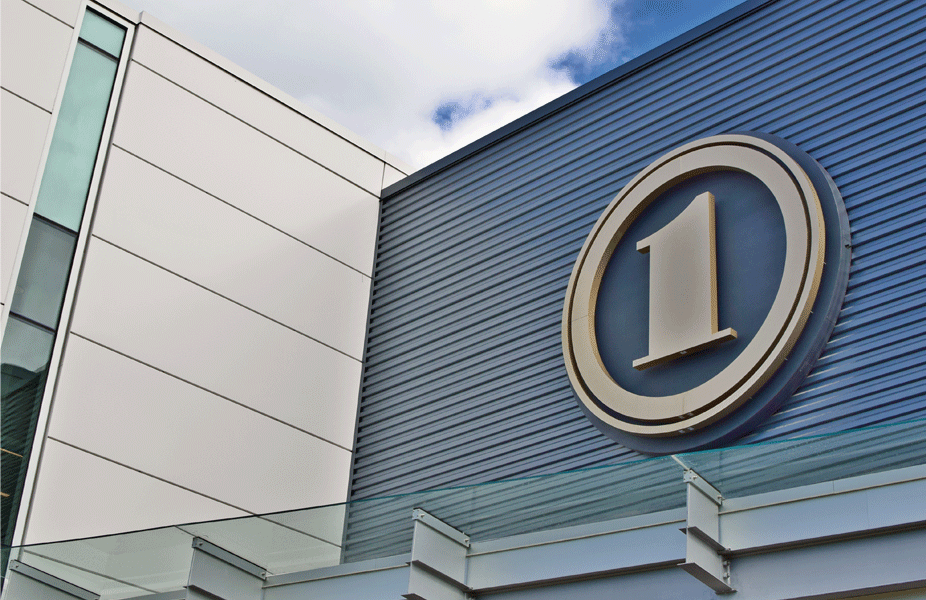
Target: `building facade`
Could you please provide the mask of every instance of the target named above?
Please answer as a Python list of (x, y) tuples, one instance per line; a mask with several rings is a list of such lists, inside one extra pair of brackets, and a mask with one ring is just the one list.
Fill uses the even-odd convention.
[(3, 441), (3, 545), (76, 538), (167, 524), (342, 502), (346, 499), (380, 192), (410, 170), (399, 161), (147, 15), (138, 15), (116, 3), (4, 1), (3, 6)]
[[(926, 6), (919, 2), (751, 0), (412, 175), (402, 164), (153, 20), (105, 2), (60, 15), (23, 0), (4, 0), (4, 28), (14, 10), (59, 31), (60, 66), (42, 101), (39, 83), (6, 66), (6, 43), (41, 43), (4, 35), (4, 146), (33, 148), (32, 177), (4, 183), (4, 291), (4, 323), (42, 324), (23, 312), (33, 226), (64, 227), (42, 212), (43, 191), (82, 38), (96, 46), (86, 9), (125, 30), (97, 158), (68, 276), (48, 368), (21, 361), (19, 373), (48, 373), (24, 477), (6, 597), (95, 598), (351, 599), (578, 598), (926, 598), (926, 350), (926, 257), (924, 65)], [(640, 219), (653, 218), (645, 237), (666, 229), (694, 197), (704, 198), (705, 235), (691, 243), (706, 251), (714, 334), (737, 329), (720, 342), (745, 354), (766, 326), (730, 309), (752, 303), (771, 314), (794, 255), (820, 267), (795, 293), (817, 294), (789, 314), (801, 323), (774, 363), (733, 409), (691, 429), (659, 434), (682, 442), (657, 447), (604, 433), (589, 416), (569, 363), (570, 284), (611, 213), (663, 160), (723, 144), (769, 148), (770, 164), (799, 166), (764, 180), (773, 206), (751, 210), (730, 247), (729, 207), (761, 188), (713, 176), (760, 177), (749, 161), (684, 167), (650, 192), (607, 242), (591, 299), (648, 298), (665, 282), (645, 276), (659, 251), (638, 246), (621, 255), (621, 237)], [(716, 351), (669, 347), (684, 374), (659, 365), (638, 377), (630, 362), (646, 355), (646, 302), (606, 323), (589, 318), (602, 363), (617, 355), (629, 375), (604, 366), (627, 389), (677, 394), (679, 382), (699, 381)], [(823, 232), (798, 247), (774, 179), (804, 190), (799, 220)], [(41, 122), (36, 135), (7, 134), (7, 101)], [(640, 259), (636, 277), (608, 282), (612, 262), (625, 255)], [(684, 439), (750, 410), (722, 435), (684, 443)], [(59, 540), (148, 528), (132, 534), (66, 542)], [(628, 338), (633, 348), (606, 348), (607, 338)], [(656, 423), (686, 422), (700, 407)], [(105, 498), (75, 495), (84, 488), (106, 490)], [(665, 200), (680, 180), (687, 197)], [(773, 288), (755, 284), (772, 272)], [(17, 237), (8, 254), (7, 227)]]

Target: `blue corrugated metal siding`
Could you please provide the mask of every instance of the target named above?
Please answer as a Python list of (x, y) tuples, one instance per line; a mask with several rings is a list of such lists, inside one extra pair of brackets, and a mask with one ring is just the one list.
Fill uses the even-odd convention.
[(849, 290), (838, 325), (816, 368), (787, 405), (741, 443), (811, 434), (926, 416), (926, 245), (922, 241), (926, 225), (926, 4), (907, 0), (875, 1), (775, 1), (599, 88), (555, 112), (384, 199), (352, 483), (353, 499), (572, 469), (638, 458), (636, 454), (607, 439), (586, 420), (573, 398), (560, 349), (560, 320), (566, 285), (580, 247), (604, 207), (637, 172), (666, 151), (697, 138), (732, 131), (764, 131), (791, 140), (817, 159), (833, 175), (848, 208), (854, 244)]

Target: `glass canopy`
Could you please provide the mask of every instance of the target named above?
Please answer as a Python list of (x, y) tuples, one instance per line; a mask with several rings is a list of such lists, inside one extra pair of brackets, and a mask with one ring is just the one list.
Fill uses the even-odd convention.
[(121, 599), (181, 589), (187, 582), (195, 537), (202, 538), (259, 566), (269, 575), (291, 573), (368, 559), (407, 554), (411, 549), (413, 528), (412, 509), (421, 508), (470, 536), (475, 542), (680, 508), (686, 503), (685, 469), (692, 469), (730, 499), (926, 464), (926, 419), (811, 437), (676, 455), (550, 475), (356, 501), (348, 503), (242, 518), (180, 525), (94, 538), (10, 548), (11, 558), (101, 595), (102, 599)]

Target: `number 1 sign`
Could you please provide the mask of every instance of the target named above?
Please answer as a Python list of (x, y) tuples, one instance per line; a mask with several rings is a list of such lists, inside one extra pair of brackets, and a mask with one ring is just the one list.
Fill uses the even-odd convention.
[(730, 134), (699, 139), (658, 158), (625, 186), (604, 211), (584, 244), (569, 282), (563, 314), (562, 336), (566, 369), (581, 408), (602, 431), (628, 446), (649, 453), (676, 452), (726, 443), (756, 426), (790, 396), (812, 367), (830, 334), (843, 299), (848, 276), (849, 228), (841, 196), (823, 168), (790, 142), (762, 134)]

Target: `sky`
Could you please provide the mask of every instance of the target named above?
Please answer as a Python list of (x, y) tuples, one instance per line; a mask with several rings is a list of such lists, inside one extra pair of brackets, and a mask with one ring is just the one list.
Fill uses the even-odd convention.
[(122, 0), (136, 10), (145, 11), (414, 166), (421, 168), (734, 6), (741, 0), (336, 0)]

